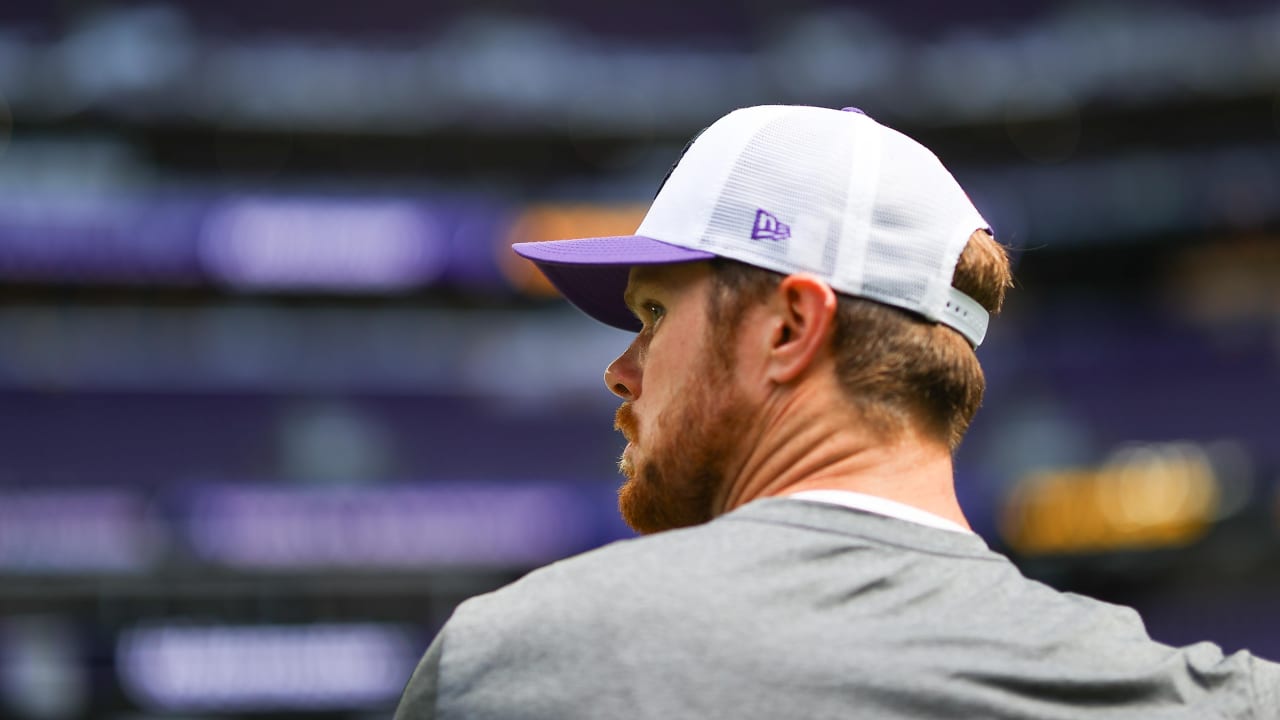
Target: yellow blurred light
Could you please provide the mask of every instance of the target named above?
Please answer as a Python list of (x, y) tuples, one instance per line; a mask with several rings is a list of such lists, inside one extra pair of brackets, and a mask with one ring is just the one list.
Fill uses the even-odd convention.
[(514, 287), (526, 293), (541, 296), (553, 296), (557, 292), (533, 264), (515, 255), (509, 246), (518, 242), (537, 242), (561, 239), (616, 236), (633, 234), (642, 220), (647, 209), (645, 205), (552, 204), (531, 204), (517, 217), (504, 241), (497, 250), (499, 266)]
[(1083, 553), (1185, 546), (1204, 536), (1217, 514), (1222, 489), (1205, 452), (1194, 445), (1173, 443), (1132, 447), (1117, 453), (1100, 468), (1037, 472), (1024, 478), (1008, 497), (1002, 512), (1000, 531), (1005, 541), (1018, 552), (1031, 555)]

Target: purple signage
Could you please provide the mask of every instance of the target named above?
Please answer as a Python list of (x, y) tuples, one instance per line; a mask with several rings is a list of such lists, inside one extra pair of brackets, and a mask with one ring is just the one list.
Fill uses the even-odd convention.
[(198, 252), (205, 271), (215, 280), (242, 288), (269, 289), (360, 291), (394, 291), (429, 285), (444, 271), (447, 260), (444, 231), (431, 212), (410, 201), (389, 199), (311, 199), (262, 196), (230, 199), (217, 204), (203, 222), (198, 240)]
[(323, 710), (362, 708), (393, 703), (413, 669), (418, 650), (410, 641), (410, 633), (401, 626), (374, 623), (328, 624), (297, 626), (196, 626), (166, 625), (137, 627), (121, 633), (115, 653), (122, 686), (134, 701), (146, 708), (164, 711), (210, 710), (214, 711)]
[(237, 485), (211, 486), (196, 493), (188, 510), (187, 533), (196, 553), (206, 561), (244, 569), (391, 568), (427, 568), (438, 566), (520, 567), (542, 564), (589, 548), (596, 540), (598, 512), (571, 486), (543, 483), (472, 483), (368, 488), (308, 488)]
[(175, 199), (64, 195), (13, 195), (0, 197), (0, 277), (23, 281), (90, 282), (189, 284), (199, 279), (191, 236), (203, 211), (198, 202)]
[(156, 545), (152, 526), (145, 517), (146, 501), (132, 491), (120, 489), (78, 489), (6, 490), (0, 493), (0, 572), (24, 573), (133, 572), (150, 569)]
[(210, 282), (239, 290), (357, 293), (399, 292), (446, 282), (492, 290), (505, 284), (495, 256), (495, 242), (505, 236), (511, 213), (501, 205), (473, 196), (438, 196), (429, 201), (393, 196), (309, 196), (273, 194), (202, 197), (56, 194), (0, 196), (0, 278), (28, 282), (182, 285)]

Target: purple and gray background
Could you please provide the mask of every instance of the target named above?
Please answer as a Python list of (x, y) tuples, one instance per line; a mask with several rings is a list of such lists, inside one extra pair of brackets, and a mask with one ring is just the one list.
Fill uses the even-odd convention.
[(1178, 644), (1202, 639), (1280, 659), (1280, 143), (1280, 11), (1273, 2), (1003, 3), (667, 2), (272, 2), (149, 2), (0, 4), (0, 717), (27, 720), (224, 717), (384, 718), (433, 633), (457, 603), (556, 559), (629, 535), (615, 513), (617, 438), (602, 369), (629, 339), (552, 299), (508, 250), (515, 240), (628, 232), (688, 137), (731, 108), (764, 102), (856, 106), (934, 147), (1015, 254), (1019, 284), (980, 352), (989, 374), (990, 396), (956, 462), (962, 502), (978, 531), (1046, 583), (1139, 607), (1155, 637)]

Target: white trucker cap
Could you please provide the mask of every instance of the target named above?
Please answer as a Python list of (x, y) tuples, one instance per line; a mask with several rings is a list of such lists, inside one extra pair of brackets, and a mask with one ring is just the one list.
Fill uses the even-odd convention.
[(784, 274), (804, 272), (819, 276), (837, 292), (889, 304), (954, 328), (976, 348), (984, 339), (989, 317), (980, 304), (951, 286), (955, 265), (973, 231), (990, 228), (955, 179), (930, 150), (903, 134), (880, 124), (853, 107), (843, 111), (805, 106), (759, 106), (735, 110), (716, 121), (693, 140), (668, 176), (634, 235), (514, 244), (515, 252), (533, 261), (568, 300), (595, 319), (618, 328), (637, 331), (641, 325), (622, 301), (631, 266), (728, 258)]

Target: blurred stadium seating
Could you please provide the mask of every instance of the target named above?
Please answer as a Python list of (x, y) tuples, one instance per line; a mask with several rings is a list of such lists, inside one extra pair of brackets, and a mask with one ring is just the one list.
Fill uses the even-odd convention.
[(989, 398), (957, 460), (961, 499), (979, 532), (1045, 582), (1139, 607), (1155, 637), (1177, 643), (1206, 639), (1280, 659), (1280, 255), (1280, 8), (1261, 0), (1124, 3), (901, 0), (848, 8), (833, 2), (537, 3), (293, 3), (164, 1), (141, 4), (9, 3), (0, 6), (0, 717), (27, 720), (225, 717), (384, 718), (433, 632), (458, 602), (553, 560), (628, 535), (615, 514), (613, 404), (600, 372), (628, 338), (568, 311), (507, 247), (517, 240), (630, 231), (685, 139), (731, 107), (771, 102), (857, 105), (936, 149), (1015, 253), (1019, 286), (980, 353), (989, 374)]

